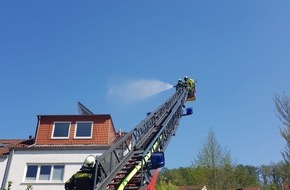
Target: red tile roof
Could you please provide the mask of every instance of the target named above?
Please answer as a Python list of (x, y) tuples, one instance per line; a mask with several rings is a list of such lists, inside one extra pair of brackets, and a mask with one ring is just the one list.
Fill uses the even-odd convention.
[(243, 190), (260, 190), (260, 188), (258, 187), (246, 187), (248, 188), (243, 188)]
[[(39, 122), (37, 129), (36, 137), (27, 140), (23, 139), (0, 139), (0, 156), (8, 154), (10, 149), (44, 149), (49, 150), (68, 149), (72, 150), (81, 149), (107, 149), (121, 139), (127, 133), (121, 132), (116, 133), (112, 120), (110, 115), (106, 114), (102, 115), (46, 115), (38, 116)], [(52, 128), (55, 121), (70, 121), (72, 124), (71, 134), (72, 133), (74, 132), (75, 123), (78, 121), (93, 121), (94, 123), (93, 127), (94, 127), (93, 133), (91, 139), (74, 139), (73, 134), (70, 135), (70, 139), (51, 139)]]
[(29, 140), (25, 139), (0, 139), (0, 156), (2, 156), (8, 154), (10, 149), (12, 148), (21, 147), (27, 147), (33, 143), (35, 141), (32, 139)]
[(247, 187), (243, 188), (237, 188), (234, 190), (260, 190), (260, 188), (258, 187)]
[[(49, 145), (38, 145), (34, 144), (34, 139), (27, 140), (23, 139), (0, 139), (0, 149), (0, 156), (2, 156), (8, 154), (10, 149), (25, 149), (44, 150), (64, 150), (64, 149), (68, 150), (87, 149), (106, 149), (110, 148), (110, 145), (98, 144), (83, 144), (55, 145), (47, 144)], [(123, 133), (116, 133), (115, 137), (112, 143), (113, 144), (114, 144), (120, 140), (127, 133), (121, 132)]]

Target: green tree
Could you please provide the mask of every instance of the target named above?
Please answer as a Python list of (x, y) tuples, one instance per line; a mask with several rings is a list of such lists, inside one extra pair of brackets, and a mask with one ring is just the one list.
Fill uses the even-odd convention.
[(170, 170), (166, 168), (163, 168), (160, 174), (161, 177), (159, 177), (159, 181), (158, 182), (164, 181), (168, 184), (180, 185), (184, 183), (185, 183), (183, 179), (182, 178), (182, 177), (178, 171), (178, 169), (174, 169)]
[(7, 189), (5, 188), (2, 190), (11, 190), (12, 184), (13, 182), (12, 181), (8, 181), (8, 185)]
[(261, 165), (260, 169), (259, 167), (259, 172), (261, 177), (261, 181), (264, 186), (266, 186), (272, 184), (271, 173), (271, 167), (267, 165)]
[[(177, 188), (176, 186), (172, 184), (171, 180), (169, 179), (165, 176), (164, 177), (164, 173), (160, 173), (158, 177), (157, 183), (155, 187), (156, 190), (176, 190)], [(169, 171), (166, 167), (165, 170), (165, 171), (167, 174), (170, 173), (170, 169)]]
[(223, 149), (216, 139), (214, 132), (211, 130), (209, 130), (207, 138), (202, 147), (199, 151), (193, 163), (193, 168), (199, 168), (200, 175), (203, 176), (203, 180), (205, 185), (210, 189), (220, 190), (233, 188), (234, 186), (233, 164), (232, 163), (230, 152), (229, 150)]
[[(13, 182), (12, 181), (8, 181), (8, 185), (7, 189), (5, 188), (1, 190), (12, 190), (12, 184)], [(33, 190), (33, 186), (29, 184), (28, 184), (25, 190)]]
[(281, 161), (282, 162), (276, 163), (278, 164), (272, 163), (269, 165), (262, 165), (260, 169), (260, 176), (262, 177), (261, 184), (263, 188), (261, 189), (267, 189), (271, 188), (278, 189), (283, 189), (284, 183), (286, 181), (285, 172), (289, 172), (285, 166), (285, 162)]
[(253, 166), (245, 166), (240, 164), (236, 166), (234, 172), (235, 177), (236, 187), (245, 187), (256, 186), (259, 184), (258, 177), (258, 168), (257, 168)]
[(188, 167), (184, 168), (186, 167), (181, 167), (176, 171), (177, 173), (180, 177), (180, 183), (177, 184), (180, 185), (190, 185), (195, 184), (196, 179), (195, 181), (194, 170), (193, 172), (192, 168)]
[(202, 166), (197, 166), (199, 165), (195, 166), (194, 163), (192, 167), (195, 175), (194, 174), (196, 181), (195, 185), (202, 185), (207, 184), (207, 168)]

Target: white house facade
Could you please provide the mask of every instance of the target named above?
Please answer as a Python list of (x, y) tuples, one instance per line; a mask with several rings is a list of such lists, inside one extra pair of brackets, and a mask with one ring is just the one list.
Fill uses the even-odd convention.
[(6, 142), (6, 147), (0, 147), (0, 190), (7, 188), (9, 180), (12, 182), (12, 190), (24, 190), (31, 185), (34, 190), (64, 190), (64, 183), (76, 172), (80, 169), (85, 158), (89, 155), (99, 156), (114, 144), (124, 134), (116, 133), (110, 114), (98, 115), (90, 114), (92, 115), (46, 115), (38, 116), (38, 122), (35, 137), (28, 140), (18, 141), (10, 144)]
[(28, 185), (32, 185), (33, 190), (46, 190), (50, 189), (59, 190), (63, 190), (65, 181), (69, 179), (75, 172), (79, 170), (82, 165), (83, 160), (89, 155), (93, 155), (98, 156), (102, 154), (105, 150), (100, 150), (96, 151), (96, 149), (80, 150), (32, 150), (29, 149), (25, 150), (15, 150), (11, 151), (11, 161), (9, 170), (6, 179), (6, 187), (8, 181), (13, 181), (12, 189), (25, 190)]
[(1, 186), (2, 180), (4, 176), (5, 170), (7, 163), (7, 159), (8, 161), (7, 156), (1, 156), (0, 159), (0, 188)]

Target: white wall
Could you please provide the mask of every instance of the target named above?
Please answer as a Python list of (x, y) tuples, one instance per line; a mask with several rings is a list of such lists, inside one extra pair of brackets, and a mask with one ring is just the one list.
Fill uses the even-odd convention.
[(8, 160), (6, 156), (5, 157), (3, 156), (4, 157), (0, 157), (0, 187), (1, 189), (2, 182), (4, 175), (5, 170), (6, 168), (7, 160)]
[[(51, 189), (56, 190), (64, 190), (64, 184), (73, 174), (79, 170), (84, 160), (88, 155), (92, 155), (99, 156), (105, 151), (103, 150), (33, 150), (16, 150), (13, 155), (11, 164), (7, 180), (13, 182), (12, 189), (25, 190), (28, 184), (33, 185), (33, 190), (47, 190)], [(37, 182), (31, 183), (25, 182), (26, 168), (27, 164), (65, 164), (64, 174), (64, 178), (62, 182), (56, 183), (45, 183)]]

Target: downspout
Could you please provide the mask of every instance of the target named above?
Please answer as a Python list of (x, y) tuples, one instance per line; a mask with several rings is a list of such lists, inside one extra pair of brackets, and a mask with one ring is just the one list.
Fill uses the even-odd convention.
[(1, 187), (1, 189), (4, 189), (7, 182), (9, 173), (12, 160), (14, 153), (14, 149), (10, 151), (9, 154), (5, 170), (3, 179)]

